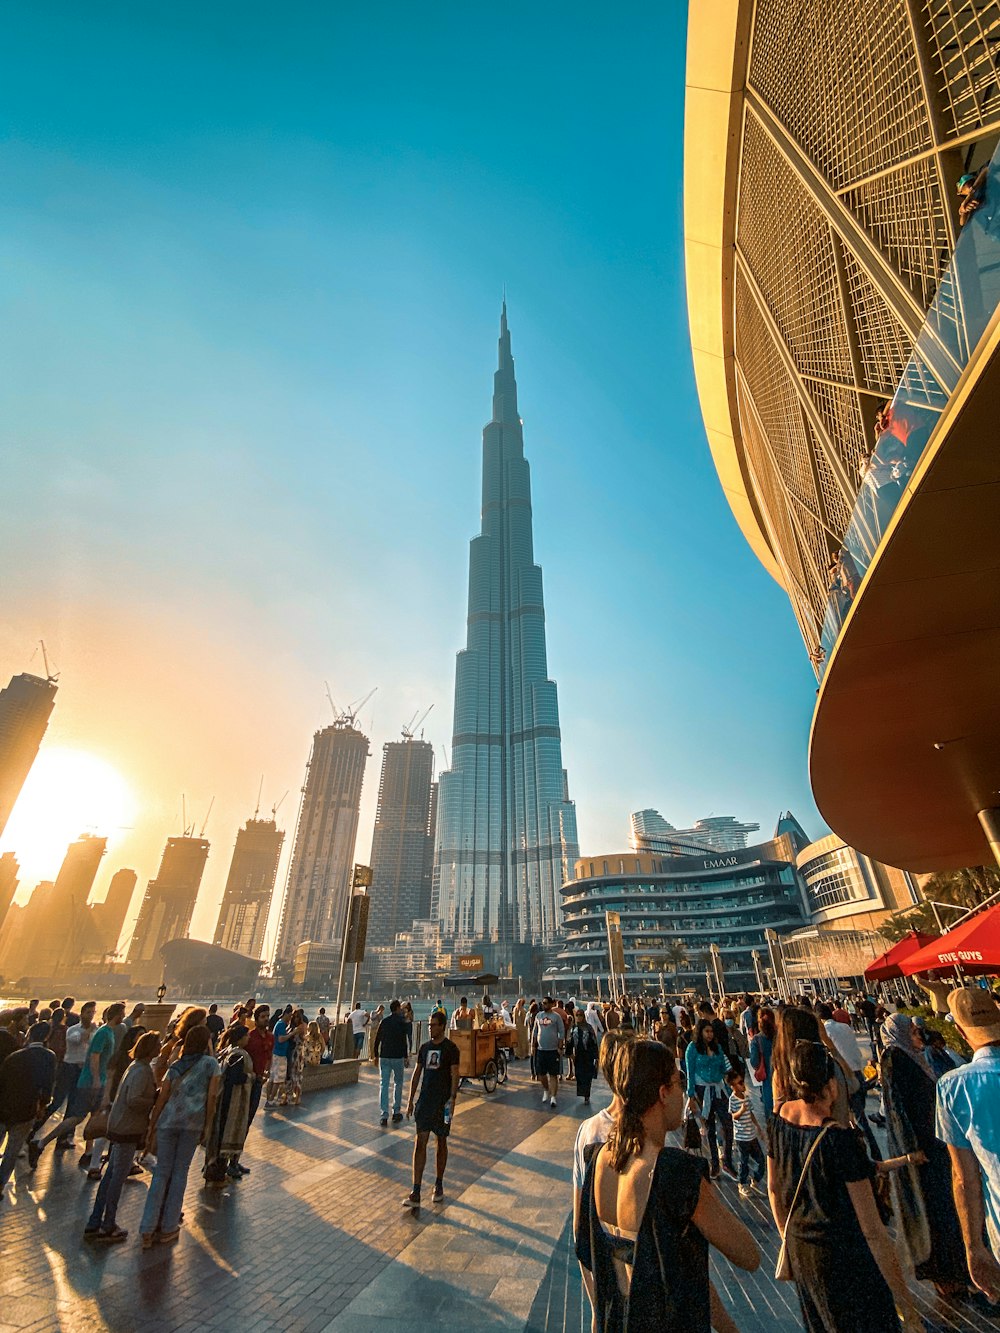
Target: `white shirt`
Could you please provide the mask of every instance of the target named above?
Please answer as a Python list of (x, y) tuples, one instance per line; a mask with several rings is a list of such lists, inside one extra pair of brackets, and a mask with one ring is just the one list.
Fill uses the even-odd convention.
[(675, 1023), (680, 1027), (680, 1022), (681, 1014), (685, 1012), (685, 1007), (679, 1004), (673, 1004), (672, 1009)]
[(605, 1031), (604, 1025), (597, 1009), (594, 1005), (589, 1005), (586, 1011), (586, 1020), (599, 1042)]
[(352, 1010), (349, 1017), (354, 1035), (362, 1033), (369, 1020), (369, 1015), (362, 1009)]
[(573, 1184), (575, 1189), (582, 1189), (586, 1168), (584, 1150), (592, 1144), (605, 1143), (615, 1122), (607, 1109), (603, 1109), (580, 1124), (574, 1149)]
[(82, 1067), (85, 1063), (90, 1041), (97, 1029), (93, 1024), (85, 1030), (80, 1022), (67, 1028), (65, 1062), (72, 1065)]
[(860, 1050), (855, 1034), (848, 1025), (832, 1019), (825, 1022), (824, 1026), (833, 1043), (852, 1071), (858, 1071), (864, 1068), (865, 1062)]

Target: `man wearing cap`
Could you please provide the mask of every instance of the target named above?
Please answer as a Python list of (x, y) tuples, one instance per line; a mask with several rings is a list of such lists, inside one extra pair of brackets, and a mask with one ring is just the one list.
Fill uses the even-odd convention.
[(947, 1003), (955, 1022), (973, 1049), (972, 1061), (941, 1076), (936, 1087), (936, 1135), (948, 1146), (952, 1163), (954, 1196), (963, 1234), (970, 1274), (977, 1287), (993, 1302), (1000, 1301), (1000, 1085), (1000, 1007), (989, 992), (971, 985), (952, 990)]

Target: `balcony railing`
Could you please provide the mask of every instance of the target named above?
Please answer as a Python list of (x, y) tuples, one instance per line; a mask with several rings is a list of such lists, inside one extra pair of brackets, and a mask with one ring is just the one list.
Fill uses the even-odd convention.
[(909, 481), (960, 378), (1000, 302), (1000, 144), (988, 167), (985, 199), (964, 225), (893, 399), (880, 411), (873, 450), (861, 465), (860, 488), (839, 554), (833, 557), (828, 571), (829, 597), (818, 647), (811, 655), (821, 676), (849, 611)]

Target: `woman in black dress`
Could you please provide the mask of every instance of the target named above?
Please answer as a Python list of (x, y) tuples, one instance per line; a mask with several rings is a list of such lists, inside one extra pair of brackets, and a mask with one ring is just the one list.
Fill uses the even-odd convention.
[[(731, 1213), (707, 1177), (706, 1163), (664, 1143), (665, 1134), (681, 1125), (683, 1095), (675, 1060), (661, 1043), (642, 1039), (623, 1042), (615, 1056), (611, 1080), (622, 1106), (608, 1140), (591, 1157), (584, 1180), (576, 1232), (576, 1248), (600, 1333), (709, 1333), (715, 1315), (708, 1273), (708, 1247), (712, 1243), (734, 1264), (751, 1272), (758, 1267), (761, 1253), (746, 1227)], [(721, 1327), (733, 1328), (727, 1318), (718, 1320)]]
[(807, 1332), (815, 1333), (889, 1333), (901, 1329), (922, 1330), (923, 1325), (914, 1309), (895, 1250), (879, 1217), (872, 1186), (875, 1170), (857, 1130), (839, 1125), (830, 1117), (838, 1089), (834, 1060), (819, 1042), (799, 1041), (789, 1056), (787, 1097), (769, 1123), (768, 1193), (776, 1225), (786, 1238), (787, 1251)]
[(575, 1022), (569, 1033), (566, 1044), (566, 1049), (575, 1074), (577, 1089), (577, 1095), (583, 1098), (584, 1105), (589, 1106), (592, 1084), (597, 1072), (599, 1048), (594, 1032), (586, 1020), (586, 1012), (581, 1008), (576, 1008), (574, 1016)]

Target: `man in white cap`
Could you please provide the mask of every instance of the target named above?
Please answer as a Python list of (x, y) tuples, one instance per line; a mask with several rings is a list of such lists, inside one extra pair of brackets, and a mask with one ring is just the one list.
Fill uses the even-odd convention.
[(974, 1051), (971, 1062), (943, 1075), (937, 1083), (936, 1135), (947, 1144), (952, 1161), (953, 1189), (964, 1240), (970, 1274), (976, 1286), (994, 1303), (1000, 1301), (1000, 1099), (1000, 1007), (988, 990), (966, 985), (952, 991), (947, 1002), (955, 1023)]

